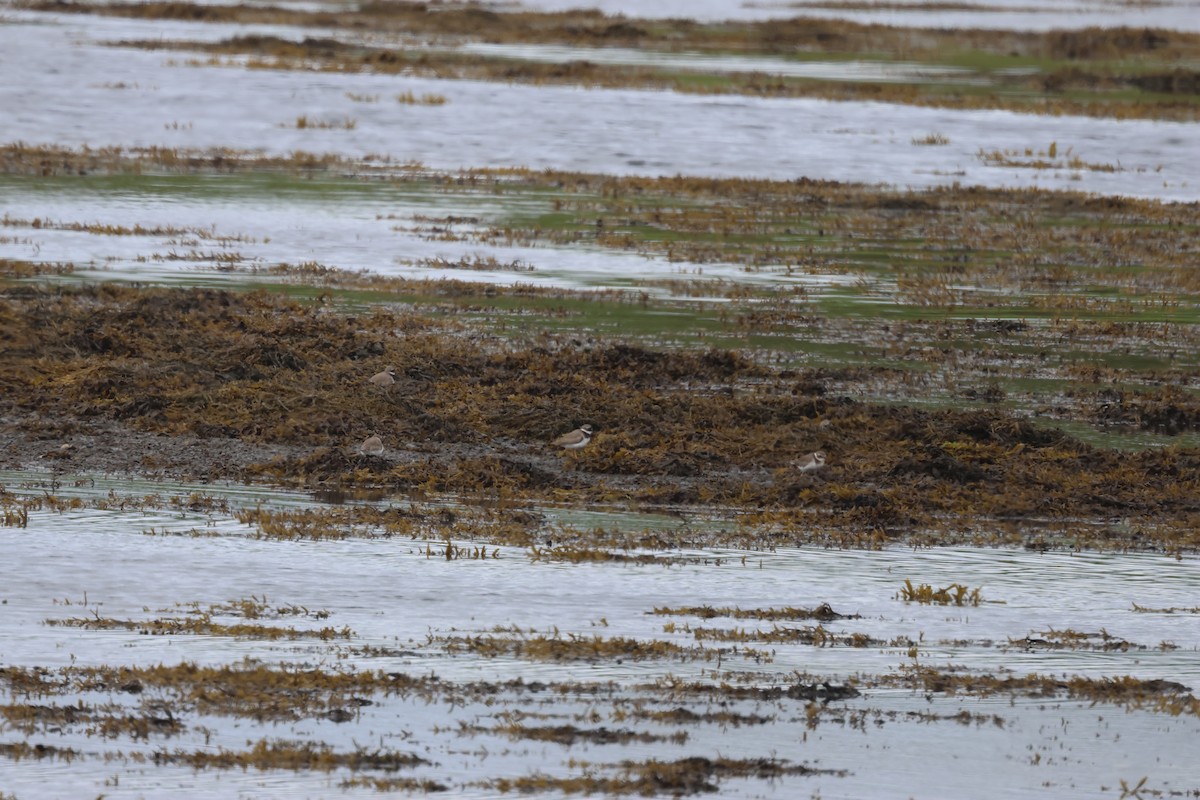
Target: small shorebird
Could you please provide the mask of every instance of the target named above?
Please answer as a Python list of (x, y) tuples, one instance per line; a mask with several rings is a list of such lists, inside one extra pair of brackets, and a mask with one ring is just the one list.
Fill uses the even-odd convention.
[(817, 451), (803, 456), (793, 463), (799, 471), (804, 472), (814, 471), (824, 467), (826, 462), (826, 454), (822, 451)]
[(572, 450), (581, 448), (588, 444), (593, 434), (593, 430), (591, 424), (584, 424), (577, 429), (562, 435), (555, 439), (552, 444), (557, 447)]
[(376, 386), (390, 391), (391, 386), (395, 383), (395, 371), (394, 367), (389, 366), (384, 370), (377, 373), (368, 380)]
[(377, 457), (382, 455), (384, 451), (384, 446), (380, 437), (373, 435), (363, 441), (359, 448), (360, 454), (364, 455)]

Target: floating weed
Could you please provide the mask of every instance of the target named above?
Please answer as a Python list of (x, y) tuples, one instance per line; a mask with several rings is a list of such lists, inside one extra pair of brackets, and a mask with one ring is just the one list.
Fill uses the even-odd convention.
[(195, 491), (185, 496), (181, 495), (172, 496), (169, 501), (172, 506), (196, 513), (216, 513), (226, 515), (231, 514), (231, 507), (228, 497), (217, 494), (213, 494)]
[(306, 115), (300, 115), (291, 126), (281, 125), (281, 127), (294, 127), (298, 129), (331, 129), (352, 130), (357, 127), (357, 122), (354, 118), (347, 117), (337, 120), (332, 120), (311, 118)]
[(437, 555), (459, 558), (499, 557), (499, 551), (482, 552), (479, 545), (453, 545), (453, 538), (484, 540), (497, 544), (528, 545), (534, 531), (540, 527), (542, 519), (539, 515), (517, 509), (495, 509), (461, 506), (453, 510), (444, 505), (410, 502), (403, 505), (382, 506), (361, 504), (315, 508), (283, 509), (260, 506), (239, 509), (234, 512), (239, 521), (254, 527), (256, 538), (314, 540), (356, 538), (384, 538), (401, 537), (414, 540), (427, 540), (427, 555), (434, 555), (433, 542), (440, 541), (447, 544), (437, 550)]
[(456, 546), (448, 538), (440, 550), (435, 548), (431, 543), (427, 543), (425, 553), (427, 559), (434, 558), (442, 559), (449, 561), (499, 559), (501, 554), (498, 548), (490, 549), (481, 545)]
[(914, 146), (941, 146), (950, 144), (950, 139), (943, 134), (934, 132), (921, 137), (914, 137), (911, 141)]
[(291, 616), (311, 616), (316, 619), (326, 619), (332, 614), (327, 610), (310, 610), (306, 607), (293, 604), (275, 605), (268, 602), (266, 595), (259, 597), (252, 595), (250, 597), (237, 600), (232, 600), (222, 604), (210, 605), (207, 612), (201, 612), (197, 604), (193, 604), (192, 613), (208, 616), (215, 615), (228, 615), (239, 616), (247, 619), (276, 618)]
[(154, 708), (138, 715), (125, 714), (120, 706), (111, 703), (100, 706), (89, 706), (80, 702), (73, 705), (14, 705), (0, 706), (0, 716), (13, 728), (29, 735), (39, 732), (57, 731), (78, 727), (86, 735), (112, 739), (128, 736), (135, 740), (149, 741), (152, 736), (170, 736), (182, 733), (186, 728), (165, 704), (154, 704)]
[(754, 714), (743, 714), (727, 711), (697, 713), (679, 706), (671, 710), (661, 711), (634, 709), (625, 713), (631, 717), (665, 725), (700, 724), (713, 724), (734, 727), (771, 724), (777, 717)]
[(793, 607), (758, 609), (725, 608), (716, 608), (708, 606), (672, 608), (668, 607), (656, 607), (651, 613), (658, 615), (683, 616), (695, 616), (705, 619), (720, 617), (729, 617), (740, 619), (777, 620), (816, 619), (830, 621), (840, 619), (857, 619), (861, 617), (856, 614), (847, 615), (835, 612), (829, 604), (824, 603), (812, 609)]
[(45, 619), (44, 623), (51, 626), (78, 628), (90, 630), (126, 630), (152, 636), (189, 634), (220, 636), (229, 636), (237, 638), (266, 640), (315, 638), (325, 641), (351, 638), (354, 634), (347, 626), (340, 629), (327, 627), (316, 630), (302, 630), (261, 625), (243, 624), (225, 624), (214, 621), (208, 614), (185, 618), (163, 618), (147, 620), (121, 620), (103, 617), (97, 613), (90, 618)]
[(990, 166), (1015, 167), (1043, 170), (1054, 169), (1101, 172), (1115, 172), (1122, 171), (1122, 166), (1087, 162), (1072, 152), (1072, 148), (1068, 146), (1059, 158), (1057, 144), (1052, 142), (1046, 150), (1040, 151), (1027, 147), (1022, 149), (985, 151), (981, 150), (976, 155), (984, 163)]
[(161, 694), (201, 713), (245, 717), (260, 720), (294, 720), (328, 715), (345, 707), (369, 704), (366, 695), (377, 693), (388, 695), (422, 694), (433, 697), (444, 688), (436, 678), (413, 678), (400, 673), (364, 672), (356, 673), (317, 669), (271, 668), (253, 664), (211, 667), (185, 662), (180, 664), (143, 667), (69, 667), (53, 672), (37, 668), (10, 667), (0, 671), (0, 684), (7, 686), (14, 696), (39, 697), (62, 693), (87, 692), (108, 692), (139, 696), (146, 692)]
[(503, 735), (513, 740), (526, 740), (555, 743), (569, 747), (578, 742), (601, 745), (613, 744), (668, 742), (681, 745), (689, 739), (688, 734), (682, 731), (670, 734), (656, 734), (625, 729), (595, 728), (582, 728), (572, 725), (548, 726), (528, 726), (516, 720), (506, 720), (500, 724), (490, 727), (463, 724), (460, 728), (461, 733), (482, 733)]
[(416, 779), (416, 778), (381, 777), (357, 775), (342, 781), (338, 784), (341, 789), (367, 788), (377, 792), (434, 793), (449, 791), (450, 787), (444, 784), (429, 778)]
[(717, 657), (715, 653), (699, 648), (688, 648), (666, 641), (646, 641), (625, 637), (586, 636), (576, 634), (530, 635), (517, 632), (512, 636), (505, 637), (488, 635), (453, 637), (437, 640), (448, 652), (468, 652), (485, 657), (513, 656), (542, 661), (584, 661), (591, 662), (628, 659), (636, 661), (651, 659), (709, 659)]
[(910, 580), (906, 579), (905, 584), (898, 597), (906, 602), (915, 602), (923, 604), (953, 605), (960, 606), (966, 605), (977, 606), (982, 602), (981, 587), (970, 589), (963, 585), (955, 583), (943, 588), (935, 589), (930, 584), (921, 584), (915, 587)]
[(832, 633), (820, 625), (812, 627), (790, 628), (776, 626), (770, 630), (756, 630), (682, 627), (672, 629), (691, 634), (699, 641), (742, 642), (759, 642), (775, 644), (804, 644), (819, 647), (847, 646), (854, 647), (879, 646), (882, 642), (860, 633), (841, 635)]
[[(1051, 629), (1034, 634), (1030, 634), (1021, 639), (1008, 638), (1010, 647), (1028, 650), (1086, 650), (1126, 652), (1132, 650), (1147, 650), (1146, 646), (1131, 643), (1119, 637), (1115, 637), (1104, 630), (1097, 632), (1082, 632), (1071, 629), (1061, 630)], [(1164, 642), (1157, 649), (1164, 650), (1174, 649), (1174, 645)]]
[(1161, 794), (1160, 792), (1150, 789), (1146, 785), (1149, 776), (1144, 776), (1132, 787), (1123, 779), (1119, 780), (1121, 791), (1120, 800), (1126, 800), (1126, 798), (1134, 798), (1134, 800), (1141, 800), (1143, 791), (1150, 794), (1157, 796)]
[(526, 777), (493, 779), (475, 784), (482, 788), (503, 793), (513, 792), (526, 793), (551, 791), (572, 794), (597, 794), (609, 796), (670, 794), (674, 797), (719, 791), (718, 780), (756, 778), (773, 781), (789, 775), (845, 775), (842, 770), (820, 770), (773, 758), (747, 759), (708, 758), (697, 756), (674, 761), (649, 760), (641, 762), (623, 761), (613, 766), (617, 775), (604, 776), (589, 765), (581, 776), (557, 777), (539, 773)]
[(330, 745), (315, 743), (260, 739), (249, 750), (236, 751), (219, 748), (212, 750), (157, 750), (149, 757), (155, 765), (180, 764), (196, 769), (271, 769), (332, 771), (336, 769), (393, 771), (429, 764), (427, 760), (414, 754), (380, 749), (370, 751), (363, 749), (338, 754)]
[(873, 681), (879, 685), (908, 686), (925, 692), (952, 694), (963, 693), (983, 697), (1001, 694), (1036, 697), (1050, 697), (1061, 695), (1073, 698), (1120, 705), (1130, 709), (1140, 709), (1175, 715), (1185, 714), (1200, 716), (1200, 700), (1191, 694), (1190, 688), (1176, 682), (1158, 679), (1143, 680), (1128, 676), (1093, 678), (1078, 676), (1055, 677), (1033, 673), (1024, 676), (1000, 677), (989, 675), (974, 675), (918, 665), (906, 667), (897, 675), (876, 677)]
[(531, 561), (578, 563), (604, 562), (638, 564), (646, 565), (653, 564), (671, 565), (708, 563), (712, 560), (703, 556), (678, 556), (655, 553), (638, 553), (634, 554), (572, 544), (565, 544), (552, 547), (531, 546), (529, 550), (529, 557)]
[[(166, 738), (184, 733), (187, 728), (174, 714), (169, 703), (153, 700), (142, 702), (143, 712), (137, 715), (121, 715), (103, 716), (86, 726), (83, 731), (88, 736), (98, 735), (111, 739), (126, 735), (135, 740), (149, 741), (152, 734)], [(197, 730), (207, 735), (207, 730), (201, 726)]]
[(150, 527), (142, 531), (143, 535), (149, 536), (172, 537), (207, 538), (213, 538), (220, 537), (222, 534), (215, 531), (193, 528), (185, 530)]
[[(35, 262), (17, 259), (0, 258), (0, 277), (10, 279), (25, 279), (43, 275), (68, 275), (75, 272), (76, 267), (73, 263), (59, 262)], [(4, 237), (0, 237), (0, 243), (4, 242)]]
[(485, 257), (477, 255), (467, 259), (448, 260), (444, 258), (436, 257), (423, 259), (411, 262), (412, 266), (434, 270), (464, 270), (494, 272), (535, 272), (537, 267), (519, 259), (503, 262), (490, 255)]
[(1200, 607), (1176, 607), (1158, 608), (1144, 607), (1135, 603), (1131, 606), (1133, 611), (1139, 613), (1172, 614), (1178, 613), (1185, 614), (1200, 614)]
[(8, 743), (0, 742), (0, 754), (14, 761), (29, 760), (57, 759), (69, 763), (84, 756), (82, 752), (69, 748), (61, 748), (40, 743), (30, 744), (26, 742)]
[(868, 730), (868, 726), (876, 728), (882, 727), (885, 723), (912, 722), (922, 724), (949, 721), (965, 726), (972, 725), (979, 727), (986, 726), (1003, 729), (1008, 724), (1004, 718), (996, 714), (976, 713), (965, 710), (952, 714), (942, 714), (926, 711), (883, 711), (872, 709), (849, 709), (842, 707), (829, 707), (811, 703), (804, 707), (808, 728), (814, 729), (819, 725), (839, 724), (846, 728), (864, 731)]
[(447, 100), (444, 95), (432, 93), (425, 93), (418, 97), (410, 91), (395, 95), (395, 100), (399, 103), (407, 105), (417, 105), (436, 106), (446, 104)]
[(104, 236), (125, 236), (185, 238), (194, 238), (225, 246), (241, 243), (252, 243), (256, 240), (239, 234), (226, 235), (217, 233), (215, 227), (183, 227), (168, 225), (159, 225), (148, 227), (138, 224), (128, 226), (109, 223), (99, 223), (71, 222), (38, 217), (28, 219), (13, 217), (6, 213), (0, 220), (0, 226), (11, 227), (27, 227), (34, 230), (57, 230), (87, 233)]
[(24, 528), (28, 527), (29, 513), (27, 509), (18, 507), (17, 508), (11, 507), (5, 503), (2, 508), (3, 515), (0, 519), (0, 524), (6, 527), (15, 527)]

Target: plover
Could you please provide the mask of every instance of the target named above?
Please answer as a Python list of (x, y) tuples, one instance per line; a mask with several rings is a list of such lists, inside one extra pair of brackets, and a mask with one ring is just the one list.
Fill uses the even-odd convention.
[(377, 457), (382, 455), (384, 451), (384, 446), (380, 437), (373, 435), (363, 441), (358, 451), (363, 455)]
[(388, 390), (395, 382), (395, 371), (394, 367), (389, 366), (384, 370), (377, 373), (369, 379), (371, 383), (378, 387)]
[(801, 457), (794, 463), (799, 472), (803, 472), (814, 471), (823, 468), (826, 462), (826, 454), (822, 451), (817, 451)]
[(587, 445), (593, 434), (593, 430), (591, 424), (584, 424), (577, 429), (562, 435), (555, 439), (552, 444), (555, 446), (570, 450), (579, 449)]

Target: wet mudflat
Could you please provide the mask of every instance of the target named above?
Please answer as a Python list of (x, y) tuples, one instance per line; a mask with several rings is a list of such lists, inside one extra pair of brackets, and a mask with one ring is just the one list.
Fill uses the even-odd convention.
[[(413, 15), (396, 9), (113, 4), (109, 9), (26, 3), (0, 14), (0, 554), (0, 797), (593, 795), (783, 797), (1197, 796), (1200, 475), (1197, 332), (1194, 40), (1169, 4), (1152, 9), (1160, 30), (961, 32), (843, 23), (708, 25), (723, 5), (691, 6), (701, 24), (455, 8)], [(1044, 10), (994, 6), (952, 12), (1043, 29), (1047, 19), (1112, 20), (1129, 12), (1074, 4)], [(933, 11), (825, 4), (804, 13), (919, 19)], [(564, 452), (550, 440), (584, 423), (596, 431), (586, 448)], [(823, 469), (798, 470), (814, 450), (826, 455)], [(743, 20), (774, 12), (738, 6)]]
[[(20, 11), (0, 26), (12, 79), (0, 87), (0, 100), (8, 110), (5, 141), (83, 147), (148, 147), (203, 151), (229, 149), (280, 156), (298, 152), (423, 165), (440, 170), (513, 166), (617, 174), (829, 179), (919, 187), (957, 183), (1066, 189), (1182, 200), (1197, 198), (1194, 78), (1175, 71), (1195, 61), (1198, 38), (1100, 41), (1099, 74), (1078, 87), (1056, 72), (1042, 81), (1062, 88), (1056, 101), (1030, 106), (1027, 98), (1048, 97), (1045, 86), (984, 87), (982, 100), (956, 80), (922, 102), (926, 79), (899, 89), (889, 80), (832, 81), (827, 93), (770, 89), (783, 79), (768, 72), (752, 73), (749, 87), (713, 86), (709, 74), (592, 76), (587, 58), (531, 67), (526, 79), (514, 74), (511, 58), (493, 59), (474, 72), (398, 46), (363, 57), (358, 43), (305, 44), (324, 30), (294, 25), (282, 40), (276, 25), (251, 38), (234, 35), (262, 23), (218, 24)], [(960, 58), (943, 55), (930, 69), (960, 69), (963, 61), (986, 64), (985, 85), (1009, 75), (994, 53), (971, 51)], [(1169, 52), (1153, 75), (1114, 76), (1129, 59), (1155, 58)], [(140, 50), (138, 40), (158, 48), (200, 38), (202, 51), (223, 34), (233, 42), (208, 54), (186, 44), (178, 51)], [(1025, 57), (1040, 71), (1045, 59), (1036, 48)], [(74, 76), (103, 76), (65, 83), (57, 77), (64, 69)], [(1060, 68), (1077, 77), (1077, 58), (1063, 61)], [(1095, 97), (1091, 106), (1073, 104), (1078, 97)], [(876, 44), (869, 40), (854, 44), (868, 52)], [(1045, 155), (1052, 144), (1062, 157)]]
[[(357, 313), (262, 292), (50, 286), (9, 288), (3, 309), (8, 394), (3, 501), (6, 755), (16, 796), (36, 796), (52, 774), (56, 790), (136, 795), (168, 785), (201, 795), (401, 791), (489, 796), (501, 792), (862, 796), (905, 781), (905, 791), (1052, 785), (1062, 795), (1084, 797), (1146, 782), (1162, 791), (1191, 791), (1187, 753), (1197, 726), (1193, 451), (1172, 446), (1117, 454), (999, 410), (917, 409), (831, 397), (819, 373), (783, 373), (727, 350), (653, 350), (617, 343), (484, 336), (481, 322), (379, 308)], [(596, 441), (577, 453), (550, 450), (544, 433), (565, 418), (594, 422)], [(812, 475), (794, 471), (793, 454), (820, 446), (832, 462)], [(388, 443), (380, 456), (359, 454), (357, 442), (374, 430)], [(380, 364), (394, 364), (397, 383), (384, 389), (367, 381)], [(911, 752), (936, 752), (952, 773), (914, 762)], [(130, 473), (190, 477), (190, 482), (136, 479)]]
[[(598, 512), (581, 521), (570, 508), (534, 507), (540, 522), (524, 524), (540, 543), (522, 547), (491, 542), (486, 534), (519, 511), (395, 496), (332, 506), (280, 491), (6, 472), (6, 498), (56, 497), (58, 507), (31, 511), (25, 526), (2, 529), (11, 571), (5, 577), (6, 788), (18, 796), (97, 791), (131, 797), (170, 786), (200, 796), (370, 793), (383, 789), (483, 797), (509, 791), (689, 794), (717, 789), (730, 796), (863, 796), (903, 783), (906, 795), (947, 788), (988, 796), (1049, 786), (1060, 796), (1096, 796), (1142, 780), (1153, 790), (1193, 790), (1187, 754), (1197, 727), (1195, 648), (1195, 559), (961, 548), (870, 552), (813, 548), (620, 548), (611, 560), (575, 560), (549, 543), (584, 522), (645, 539), (648, 533), (670, 538), (679, 520)], [(979, 589), (964, 605), (905, 599), (906, 583)], [(304, 514), (357, 508), (379, 512), (378, 522), (302, 527)], [(291, 533), (257, 516), (266, 508), (288, 509), (297, 525)]]

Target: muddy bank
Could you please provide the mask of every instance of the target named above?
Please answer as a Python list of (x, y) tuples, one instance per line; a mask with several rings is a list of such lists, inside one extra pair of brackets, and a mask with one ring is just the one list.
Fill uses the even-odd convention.
[[(4, 466), (50, 465), (56, 469), (250, 480), (310, 487), (373, 486), (396, 492), (448, 492), (460, 495), (592, 504), (710, 506), (742, 512), (794, 539), (813, 526), (840, 531), (851, 542), (876, 545), (915, 536), (930, 543), (982, 524), (1104, 523), (1071, 539), (1103, 547), (1196, 548), (1200, 454), (1180, 447), (1129, 454), (1097, 447), (998, 409), (959, 411), (881, 405), (834, 394), (819, 371), (774, 370), (733, 351), (652, 350), (603, 339), (502, 339), (489, 332), (400, 310), (353, 313), (265, 294), (94, 286), (78, 289), (11, 288), (0, 299), (0, 337), (7, 355), (0, 369), (8, 409), (4, 422)], [(548, 444), (556, 435), (588, 421), (597, 428), (594, 442), (580, 451), (557, 452)], [(826, 451), (830, 463), (818, 472), (800, 473), (793, 462), (814, 449)], [(356, 448), (371, 433), (384, 439), (383, 456), (362, 456)], [(389, 365), (396, 369), (396, 384), (383, 390), (368, 379)]]

